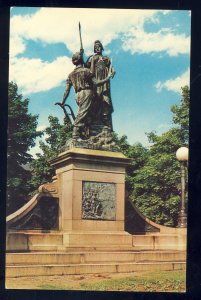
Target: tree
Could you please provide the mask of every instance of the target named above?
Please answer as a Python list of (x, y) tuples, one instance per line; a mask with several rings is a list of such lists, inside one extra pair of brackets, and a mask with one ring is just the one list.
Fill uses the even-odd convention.
[(154, 221), (163, 225), (176, 226), (178, 213), (180, 204), (180, 169), (179, 162), (175, 159), (175, 154), (178, 148), (182, 146), (188, 146), (188, 137), (189, 133), (188, 126), (189, 104), (189, 90), (186, 85), (182, 90), (182, 96), (180, 106), (175, 105), (170, 108), (173, 114), (173, 120), (174, 126), (166, 132), (159, 136), (154, 132), (148, 133), (147, 135), (152, 145), (146, 162), (144, 166), (136, 171), (134, 179), (133, 189), (131, 193), (131, 197), (141, 212)]
[(35, 141), (36, 137), (41, 136), (41, 132), (36, 131), (38, 115), (31, 115), (28, 111), (29, 99), (23, 99), (22, 95), (18, 94), (18, 88), (16, 83), (9, 83), (8, 100), (8, 148), (7, 171), (7, 213), (11, 213), (17, 209), (21, 206), (26, 202), (28, 193), (30, 188), (28, 181), (31, 175), (29, 171), (25, 170), (23, 166), (31, 161), (32, 157), (28, 152), (29, 149), (35, 145)]
[(133, 190), (133, 186), (135, 185), (135, 179), (136, 173), (139, 169), (143, 168), (145, 164), (147, 161), (149, 154), (149, 150), (140, 143), (136, 143), (132, 145), (129, 144), (126, 135), (124, 135), (120, 137), (115, 133), (114, 134), (114, 139), (116, 143), (119, 147), (121, 151), (126, 157), (131, 159), (131, 165), (127, 167), (126, 174), (126, 189), (129, 194), (131, 194)]
[[(125, 135), (121, 137), (114, 133), (114, 138), (123, 153), (129, 158), (131, 158), (131, 165), (128, 167), (126, 177), (126, 188), (130, 195), (130, 197), (142, 213), (154, 221), (160, 224), (174, 226), (177, 224), (177, 218), (180, 202), (180, 172), (179, 163), (175, 157), (176, 150), (181, 146), (188, 146), (188, 121), (189, 99), (189, 90), (187, 86), (182, 89), (182, 96), (180, 105), (176, 105), (172, 106), (171, 110), (173, 114), (173, 120), (174, 126), (162, 135), (158, 135), (154, 132), (148, 133), (147, 135), (152, 145), (149, 149), (138, 143), (130, 146)], [(50, 125), (44, 132), (47, 136), (46, 141), (41, 141), (40, 146), (42, 153), (37, 155), (37, 159), (32, 162), (32, 173), (31, 184), (35, 189), (43, 183), (51, 181), (54, 171), (48, 161), (57, 155), (65, 144), (68, 139), (71, 138), (72, 128), (69, 123), (60, 124), (57, 118), (49, 116), (49, 121)]]
[(181, 87), (182, 93), (181, 103), (180, 106), (174, 105), (171, 108), (172, 113), (174, 114), (173, 117), (173, 121), (174, 123), (180, 131), (179, 135), (180, 137), (181, 142), (185, 145), (188, 146), (189, 138), (189, 113), (190, 95), (190, 91), (188, 86), (184, 86), (182, 89)]
[(44, 131), (45, 137), (46, 135), (45, 141), (40, 141), (39, 143), (42, 153), (36, 153), (37, 158), (31, 162), (32, 174), (31, 180), (29, 182), (35, 191), (41, 184), (46, 182), (50, 182), (55, 174), (54, 170), (49, 163), (49, 159), (50, 160), (55, 157), (61, 152), (62, 148), (66, 143), (68, 139), (72, 138), (72, 125), (65, 121), (61, 125), (57, 117), (49, 116), (48, 118), (49, 122), (49, 126)]

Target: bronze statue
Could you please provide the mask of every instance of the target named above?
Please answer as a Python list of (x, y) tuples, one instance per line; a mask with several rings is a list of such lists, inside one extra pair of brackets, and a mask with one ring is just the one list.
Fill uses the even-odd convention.
[[(104, 125), (108, 127), (111, 132), (112, 130), (112, 118), (111, 116), (113, 111), (113, 107), (111, 98), (110, 85), (110, 81), (108, 81), (103, 84), (96, 87), (94, 95), (93, 110), (97, 120)], [(114, 68), (112, 66), (110, 58), (101, 54), (104, 49), (102, 43), (97, 39), (94, 44), (94, 52), (95, 54), (90, 56), (86, 62), (85, 66), (90, 69), (95, 76), (97, 80), (102, 80), (106, 78), (110, 72), (112, 78), (115, 74)]]
[(102, 80), (97, 80), (88, 68), (83, 67), (83, 61), (82, 52), (76, 52), (72, 57), (72, 62), (76, 67), (69, 75), (66, 82), (66, 88), (64, 93), (63, 100), (60, 104), (63, 107), (65, 104), (67, 98), (68, 98), (71, 87), (73, 86), (76, 94), (76, 102), (79, 108), (77, 115), (74, 122), (73, 131), (73, 139), (77, 140), (80, 139), (86, 139), (90, 137), (90, 126), (92, 117), (92, 109), (91, 111), (94, 96), (93, 89), (94, 91), (94, 86), (101, 85), (108, 81), (113, 74), (109, 74)]
[[(112, 132), (112, 120), (111, 116), (113, 109), (110, 92), (110, 78), (113, 78), (115, 72), (112, 66), (110, 58), (102, 55), (103, 47), (100, 41), (95, 41), (94, 48), (94, 55), (90, 56), (84, 65), (83, 56), (84, 51), (82, 43), (81, 30), (81, 26), (79, 22), (80, 52), (73, 53), (72, 60), (73, 64), (77, 67), (69, 74), (66, 83), (67, 83), (62, 102), (56, 103), (63, 108), (67, 122), (70, 120), (69, 115), (74, 116), (73, 115), (72, 110), (70, 106), (65, 104), (66, 100), (68, 97), (72, 86), (73, 86), (76, 94), (76, 102), (79, 108), (76, 118), (74, 118), (72, 140), (68, 141), (65, 147), (67, 149), (74, 147), (118, 151), (113, 139)], [(65, 106), (68, 106), (71, 112), (70, 114), (66, 113)]]

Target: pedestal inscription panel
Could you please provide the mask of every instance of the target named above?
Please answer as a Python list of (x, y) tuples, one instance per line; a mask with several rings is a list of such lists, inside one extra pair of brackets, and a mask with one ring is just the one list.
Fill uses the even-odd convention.
[(87, 181), (83, 181), (82, 198), (82, 219), (86, 219), (105, 220), (115, 220), (116, 218), (116, 187), (114, 183), (95, 182)]

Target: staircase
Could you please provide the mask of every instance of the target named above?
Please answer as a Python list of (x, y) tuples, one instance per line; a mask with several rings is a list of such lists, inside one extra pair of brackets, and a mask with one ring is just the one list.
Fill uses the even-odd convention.
[(10, 253), (6, 255), (7, 266), (6, 271), (6, 277), (10, 277), (37, 276), (42, 275), (47, 276), (56, 275), (83, 274), (120, 273), (142, 271), (175, 270), (180, 270), (185, 269), (186, 265), (185, 263), (186, 257), (184, 251), (120, 251), (116, 250), (102, 251), (95, 251), (91, 249), (81, 251), (77, 250), (66, 253), (51, 252), (19, 253)]
[[(71, 234), (46, 233), (32, 233), (27, 234), (21, 234), (24, 238), (22, 245), (27, 246), (23, 249), (19, 249), (6, 254), (6, 277), (40, 276), (88, 274), (115, 273), (124, 273), (140, 271), (181, 270), (186, 268), (186, 253), (185, 249), (178, 250), (181, 241), (179, 236), (173, 235), (131, 235), (127, 233), (114, 233), (108, 234), (102, 232), (96, 233), (89, 232), (85, 234), (79, 232)], [(19, 234), (14, 233), (9, 236), (17, 246), (16, 237), (20, 238)]]

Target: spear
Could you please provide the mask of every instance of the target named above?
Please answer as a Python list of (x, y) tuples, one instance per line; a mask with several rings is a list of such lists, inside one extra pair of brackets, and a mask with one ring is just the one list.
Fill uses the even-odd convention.
[(81, 29), (81, 25), (79, 21), (79, 30), (80, 44), (80, 52), (83, 53), (84, 51), (82, 42)]

